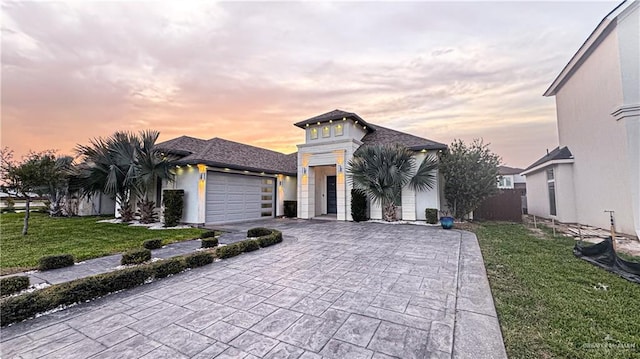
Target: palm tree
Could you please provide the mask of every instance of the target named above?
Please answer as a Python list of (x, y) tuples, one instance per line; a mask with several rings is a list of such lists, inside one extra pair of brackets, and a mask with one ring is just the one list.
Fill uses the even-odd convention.
[(348, 176), (354, 188), (365, 193), (372, 203), (380, 204), (383, 209), (383, 218), (387, 221), (396, 221), (396, 201), (400, 198), (403, 187), (408, 186), (417, 191), (423, 191), (433, 188), (437, 180), (437, 175), (434, 170), (438, 168), (438, 162), (436, 156), (428, 155), (416, 169), (416, 161), (413, 151), (401, 145), (368, 145), (358, 148), (353, 157), (348, 163), (347, 170)]
[(149, 195), (155, 183), (164, 179), (173, 180), (174, 174), (171, 170), (174, 166), (174, 157), (168, 157), (155, 147), (155, 143), (160, 135), (158, 131), (149, 130), (140, 132), (139, 137), (140, 141), (135, 160), (135, 179), (137, 196), (139, 200), (138, 206), (142, 223), (151, 223), (155, 221), (155, 202), (149, 199)]
[(115, 197), (120, 204), (120, 213), (124, 222), (133, 220), (134, 211), (131, 201), (134, 196), (143, 200), (144, 204), (148, 206), (147, 193), (157, 177), (162, 178), (172, 178), (171, 167), (171, 159), (162, 156), (159, 150), (154, 145), (160, 133), (156, 131), (143, 131), (138, 135), (127, 132), (117, 132), (105, 139), (99, 138), (90, 140), (90, 145), (77, 145), (76, 152), (83, 157), (84, 162), (81, 166), (79, 180), (83, 195), (90, 195), (102, 192)]

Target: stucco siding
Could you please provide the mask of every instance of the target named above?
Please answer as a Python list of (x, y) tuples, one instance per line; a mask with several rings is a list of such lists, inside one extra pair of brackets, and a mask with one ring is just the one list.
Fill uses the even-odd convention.
[(550, 218), (549, 202), (548, 193), (547, 180), (545, 171), (540, 171), (528, 174), (526, 177), (526, 187), (527, 195), (528, 213), (539, 217)]
[(199, 209), (200, 211), (200, 200), (198, 194), (198, 183), (200, 176), (197, 167), (193, 166), (194, 167), (183, 167), (177, 170), (176, 173), (175, 180), (166, 184), (166, 185), (163, 189), (184, 189), (184, 200), (183, 215), (180, 222), (195, 224), (204, 223), (204, 218), (200, 218)]
[[(554, 166), (556, 201), (557, 214), (555, 218), (559, 221), (565, 223), (577, 223), (576, 210), (576, 206), (574, 186), (573, 164), (559, 164)], [(542, 171), (545, 176), (546, 180), (546, 172)], [(549, 196), (547, 192), (547, 198)]]
[[(576, 70), (571, 77), (558, 91), (556, 95), (559, 138), (560, 146), (568, 146), (574, 157), (573, 175), (576, 215), (575, 221), (605, 228), (609, 227), (609, 219), (604, 210), (615, 210), (619, 231), (626, 233), (635, 233), (632, 216), (629, 166), (626, 149), (627, 135), (624, 124), (612, 118), (611, 112), (623, 102), (622, 84), (617, 32), (613, 31), (605, 38)], [(567, 193), (560, 193), (560, 186), (557, 193), (563, 197), (570, 197)]]

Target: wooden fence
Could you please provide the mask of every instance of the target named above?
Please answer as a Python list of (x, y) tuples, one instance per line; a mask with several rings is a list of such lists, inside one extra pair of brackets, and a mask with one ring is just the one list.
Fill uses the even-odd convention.
[(474, 219), (483, 220), (494, 220), (501, 221), (522, 222), (523, 206), (523, 190), (517, 189), (505, 189), (507, 190), (502, 190), (496, 195), (487, 199), (475, 210), (473, 215)]

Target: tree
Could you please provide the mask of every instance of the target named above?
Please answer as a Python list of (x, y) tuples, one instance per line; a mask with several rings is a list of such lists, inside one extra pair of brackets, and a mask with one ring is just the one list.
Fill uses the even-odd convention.
[(498, 167), (501, 161), (500, 157), (489, 150), (488, 144), (484, 144), (482, 139), (474, 139), (468, 147), (462, 140), (457, 139), (452, 142), (447, 151), (443, 152), (440, 157), (440, 169), (445, 181), (444, 195), (455, 218), (462, 219), (478, 207), (482, 201), (497, 192)]
[(121, 205), (120, 213), (124, 222), (133, 220), (134, 211), (131, 201), (134, 196), (140, 200), (138, 204), (141, 210), (141, 222), (148, 222), (153, 221), (155, 215), (154, 210), (155, 203), (148, 199), (148, 193), (157, 179), (170, 179), (174, 177), (171, 171), (173, 164), (173, 158), (165, 156), (154, 146), (159, 136), (159, 131), (141, 131), (138, 135), (127, 132), (117, 132), (105, 139), (99, 138), (90, 140), (90, 145), (77, 145), (76, 150), (82, 157), (84, 161), (81, 167), (79, 178), (83, 195), (90, 195), (100, 193), (104, 193), (115, 197)]
[(349, 178), (354, 188), (363, 192), (372, 203), (380, 204), (383, 210), (383, 218), (387, 221), (396, 221), (396, 201), (400, 198), (403, 187), (408, 186), (417, 191), (422, 191), (433, 188), (437, 180), (436, 171), (438, 167), (437, 157), (429, 154), (416, 169), (416, 161), (414, 152), (403, 146), (397, 145), (366, 145), (359, 148), (354, 154), (353, 158), (348, 162), (347, 171)]
[(49, 200), (49, 213), (51, 217), (63, 215), (63, 209), (62, 202), (69, 193), (69, 181), (74, 172), (73, 158), (69, 156), (61, 156), (57, 157), (50, 155), (42, 158), (41, 167), (41, 174), (44, 180), (41, 187), (36, 189), (36, 192), (44, 195)]
[[(0, 152), (0, 173), (3, 184), (3, 189), (25, 199), (25, 214), (22, 234), (27, 236), (29, 224), (31, 196), (35, 193), (42, 195), (49, 193), (49, 189), (60, 184), (59, 178), (64, 177), (63, 170), (59, 163), (54, 151), (50, 150), (39, 152), (31, 152), (24, 156), (21, 162), (18, 162), (13, 159), (13, 152), (5, 147)], [(62, 163), (67, 160), (61, 160)]]

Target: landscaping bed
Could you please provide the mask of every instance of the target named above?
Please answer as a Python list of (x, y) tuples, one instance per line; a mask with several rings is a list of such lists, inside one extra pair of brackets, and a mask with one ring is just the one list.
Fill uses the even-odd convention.
[(129, 226), (125, 224), (97, 223), (102, 217), (51, 218), (47, 214), (35, 213), (31, 214), (29, 233), (26, 237), (21, 235), (24, 214), (16, 213), (6, 213), (0, 215), (0, 245), (2, 249), (2, 258), (0, 262), (1, 274), (7, 274), (32, 269), (38, 266), (39, 259), (44, 256), (63, 254), (70, 254), (78, 261), (114, 254), (137, 248), (145, 240), (159, 238), (165, 244), (197, 238), (206, 231), (199, 229), (150, 230), (143, 227)]
[(512, 358), (556, 358), (560, 357), (583, 358), (640, 358), (640, 309), (640, 286), (575, 257), (572, 252), (575, 241), (570, 238), (553, 236), (544, 230), (540, 235), (533, 235), (524, 225), (503, 223), (484, 223), (468, 228), (476, 233), (481, 247), (501, 327), (508, 356)]

